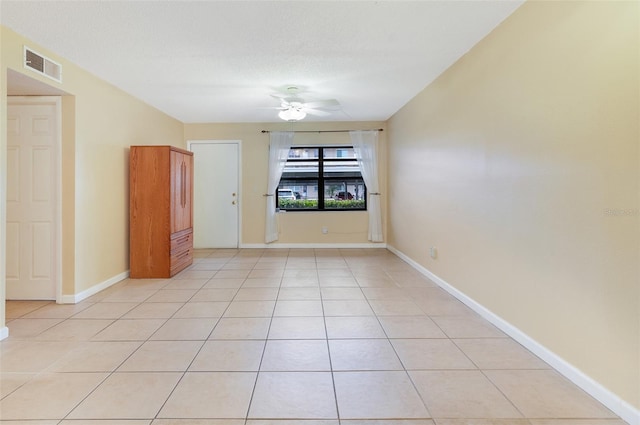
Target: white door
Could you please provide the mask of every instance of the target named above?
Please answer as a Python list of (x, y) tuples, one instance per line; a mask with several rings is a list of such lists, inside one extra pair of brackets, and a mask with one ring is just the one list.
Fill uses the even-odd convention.
[(60, 98), (41, 98), (9, 97), (7, 117), (7, 184), (6, 201), (7, 205), (6, 242), (6, 299), (38, 299), (55, 300), (57, 294), (59, 221), (58, 202), (60, 123)]
[(239, 167), (240, 141), (198, 141), (189, 143), (189, 148), (194, 154), (194, 227), (194, 248), (237, 248), (239, 244)]

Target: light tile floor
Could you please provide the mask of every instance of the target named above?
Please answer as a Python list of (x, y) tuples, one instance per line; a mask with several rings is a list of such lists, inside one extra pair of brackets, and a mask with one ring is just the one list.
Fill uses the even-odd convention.
[(48, 302), (7, 302), (9, 338), (0, 343), (0, 418), (3, 423), (39, 425), (59, 424), (94, 425), (613, 425), (624, 425), (623, 421), (511, 339), (386, 250), (331, 249), (317, 250), (197, 250), (194, 265), (171, 280), (125, 280), (77, 305), (58, 305)]

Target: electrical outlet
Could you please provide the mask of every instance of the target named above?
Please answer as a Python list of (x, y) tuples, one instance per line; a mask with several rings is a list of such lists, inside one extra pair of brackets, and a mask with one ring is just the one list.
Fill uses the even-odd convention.
[(328, 234), (329, 230), (328, 231), (328, 227), (324, 227), (324, 225), (321, 230), (322, 234)]
[(437, 253), (438, 255), (437, 248), (435, 247), (430, 247), (429, 253), (431, 258), (433, 259), (437, 259)]

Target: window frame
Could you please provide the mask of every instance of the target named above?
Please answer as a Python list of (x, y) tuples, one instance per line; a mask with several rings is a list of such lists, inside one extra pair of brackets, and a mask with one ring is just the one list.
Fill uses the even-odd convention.
[[(318, 149), (318, 158), (287, 158), (287, 163), (302, 163), (317, 162), (318, 166), (318, 173), (317, 177), (310, 178), (306, 177), (292, 178), (286, 178), (283, 172), (275, 194), (276, 198), (276, 211), (280, 210), (290, 212), (322, 212), (345, 211), (367, 211), (367, 188), (359, 166), (358, 171), (360, 175), (357, 180), (362, 183), (364, 190), (363, 199), (365, 205), (361, 208), (325, 208), (325, 183), (333, 181), (343, 183), (346, 179), (343, 177), (326, 177), (324, 171), (324, 163), (329, 162), (333, 163), (338, 162), (352, 162), (357, 160), (352, 157), (344, 157), (324, 158), (324, 153), (325, 149), (334, 149), (338, 150), (345, 149), (353, 149), (353, 145), (298, 145), (290, 147), (290, 150), (299, 148), (308, 149)], [(317, 208), (313, 209), (301, 208), (280, 208), (278, 193), (282, 188), (280, 183), (284, 180), (289, 181), (307, 181), (311, 180), (318, 183), (318, 203)], [(347, 187), (344, 191), (348, 192)]]

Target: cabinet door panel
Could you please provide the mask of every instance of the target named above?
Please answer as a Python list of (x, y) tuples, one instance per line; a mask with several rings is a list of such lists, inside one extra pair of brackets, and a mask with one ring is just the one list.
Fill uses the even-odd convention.
[(172, 173), (171, 192), (172, 206), (171, 233), (172, 233), (192, 227), (191, 219), (192, 215), (191, 207), (192, 199), (192, 157), (172, 150), (171, 155)]
[(185, 168), (184, 199), (185, 199), (184, 208), (182, 216), (182, 229), (193, 228), (193, 210), (192, 206), (193, 200), (193, 155), (183, 155), (184, 157)]

